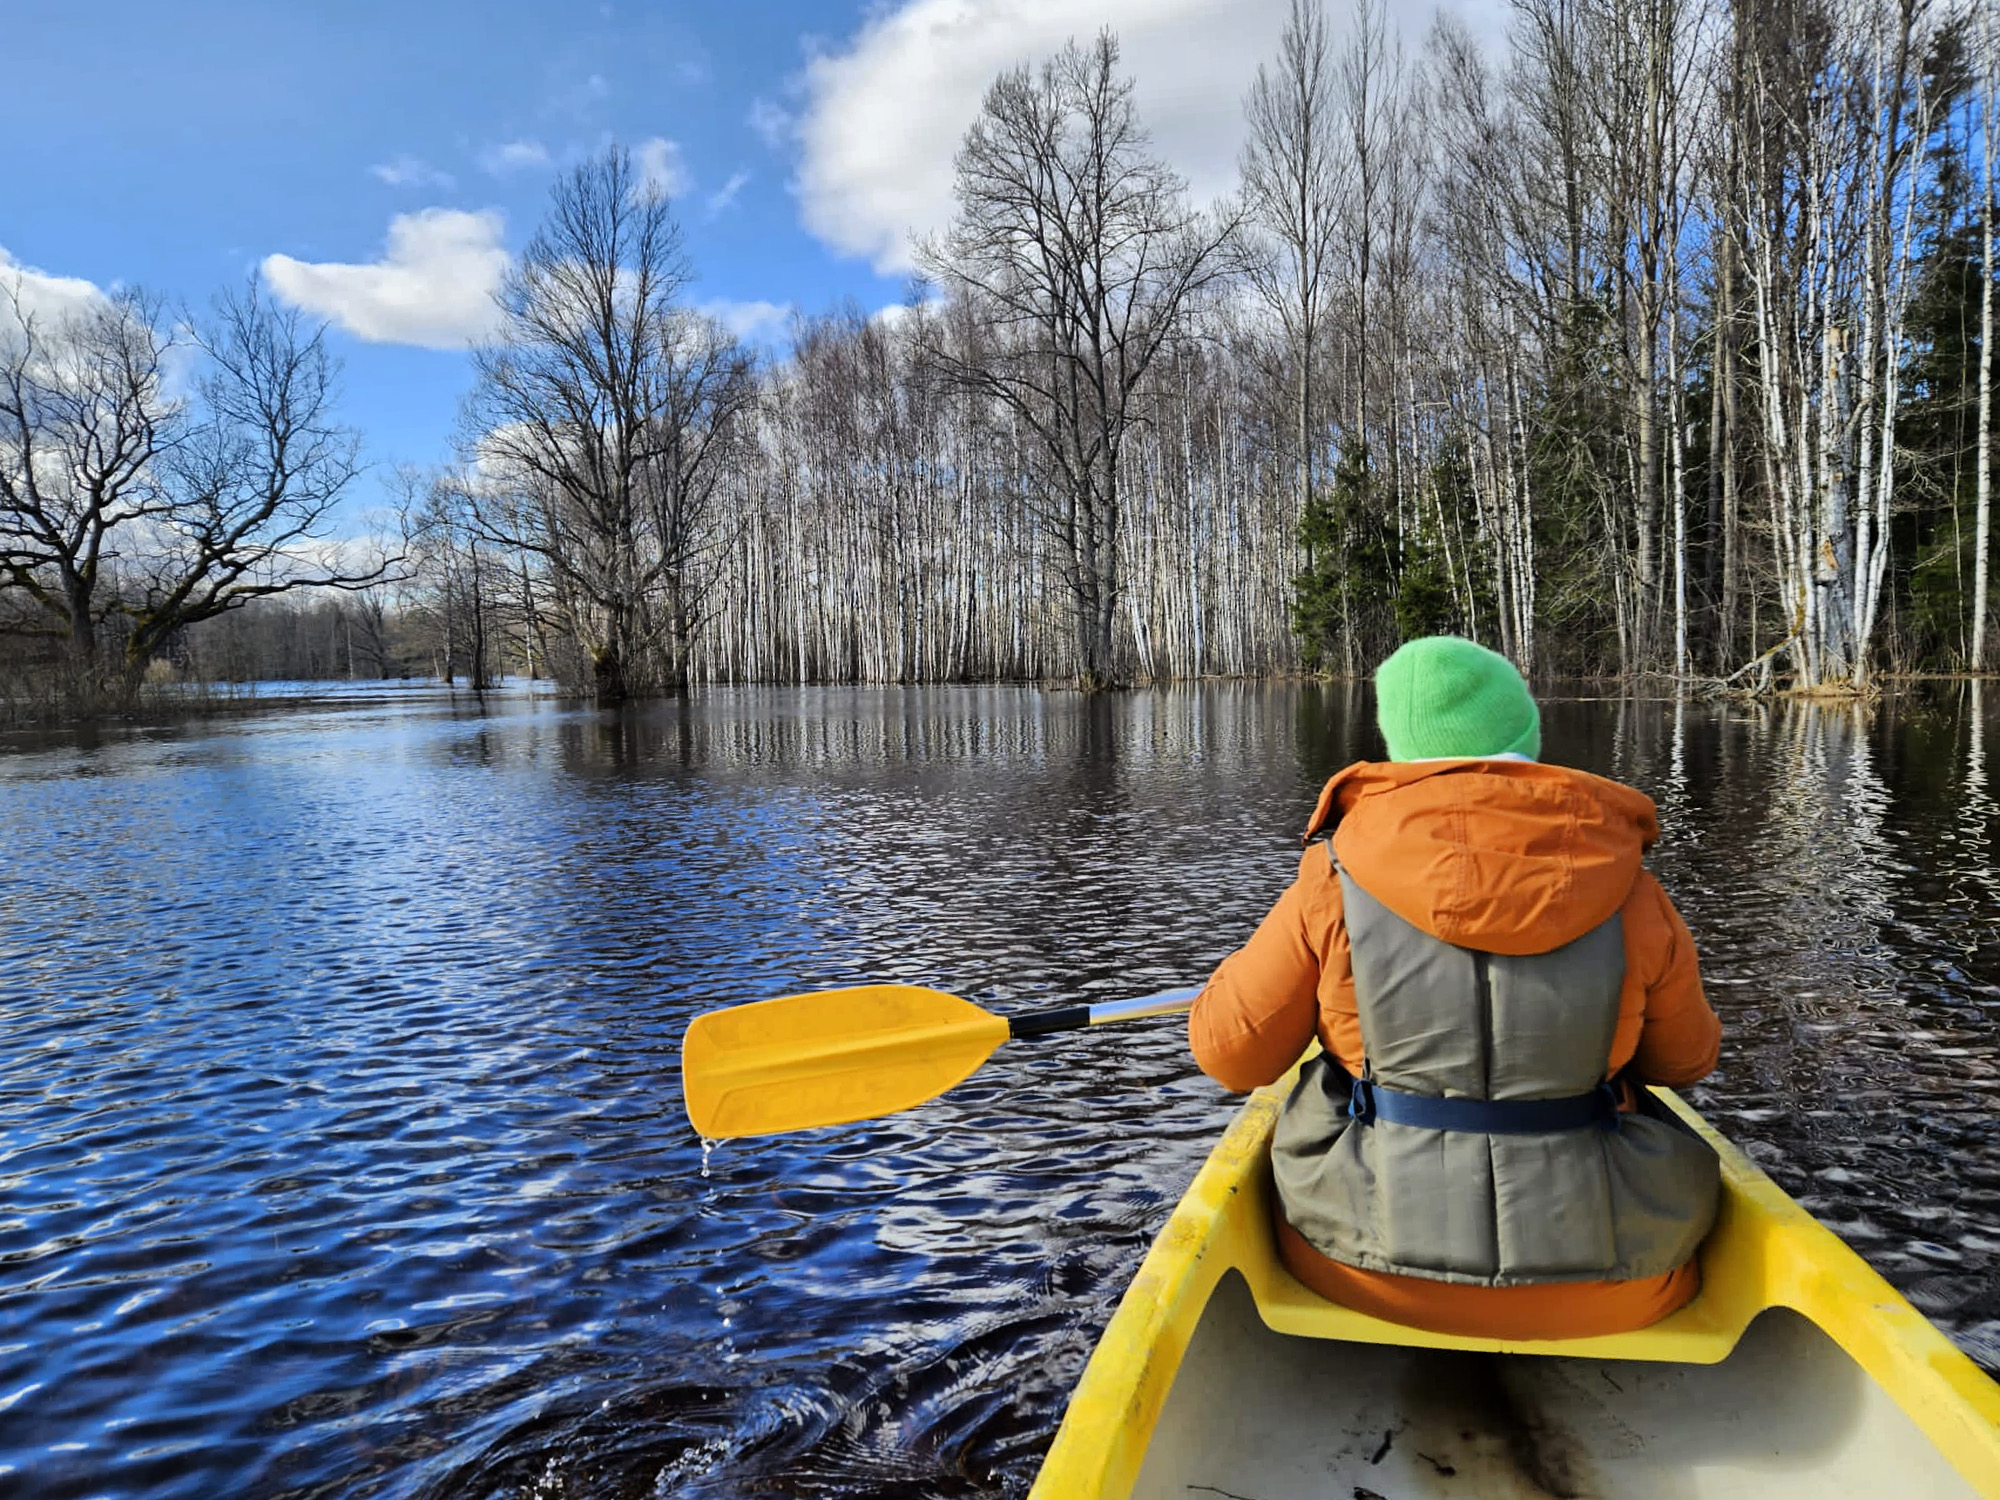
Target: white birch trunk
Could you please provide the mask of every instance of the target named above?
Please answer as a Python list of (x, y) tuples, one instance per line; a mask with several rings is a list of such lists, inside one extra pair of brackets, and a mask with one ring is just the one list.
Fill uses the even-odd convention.
[(1991, 489), (1994, 454), (1992, 439), (1993, 390), (1992, 377), (1994, 343), (1993, 288), (1996, 275), (1994, 217), (1996, 155), (2000, 156), (2000, 75), (2000, 26), (1994, 5), (1983, 6), (1980, 29), (1983, 93), (1980, 103), (1983, 176), (1981, 218), (1982, 274), (1976, 454), (1975, 551), (1970, 670), (1983, 673), (1987, 665), (1985, 637), (1988, 611)]

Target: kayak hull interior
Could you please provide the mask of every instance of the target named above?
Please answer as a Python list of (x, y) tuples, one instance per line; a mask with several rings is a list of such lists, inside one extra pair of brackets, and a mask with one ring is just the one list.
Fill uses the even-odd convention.
[(1443, 1500), (1610, 1496), (1647, 1500), (1759, 1500), (1771, 1495), (1972, 1500), (1978, 1495), (1904, 1413), (1826, 1336), (1798, 1314), (1776, 1308), (1757, 1318), (1728, 1358), (1712, 1365), (1594, 1359), (1340, 1342), (1276, 1334), (1263, 1323), (1243, 1277), (1231, 1271), (1212, 1295), (1175, 1380), (1131, 1495), (1137, 1500), (1170, 1500), (1237, 1495), (1253, 1500), (1301, 1500), (1376, 1495), (1388, 1500)]

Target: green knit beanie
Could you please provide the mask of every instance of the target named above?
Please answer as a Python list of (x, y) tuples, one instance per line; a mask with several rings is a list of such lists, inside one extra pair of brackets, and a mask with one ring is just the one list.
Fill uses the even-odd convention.
[(1536, 759), (1540, 752), (1539, 712), (1521, 675), (1506, 658), (1471, 641), (1453, 636), (1433, 636), (1407, 642), (1382, 663), (1375, 674), (1378, 723), (1393, 761), (1451, 757), (1487, 757), (1512, 752)]

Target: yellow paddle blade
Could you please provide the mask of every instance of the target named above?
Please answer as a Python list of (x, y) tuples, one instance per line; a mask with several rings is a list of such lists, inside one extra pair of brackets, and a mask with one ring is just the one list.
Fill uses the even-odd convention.
[(917, 986), (879, 985), (808, 993), (702, 1014), (690, 1023), (683, 1042), (682, 1073), (686, 1110), (697, 1133), (708, 1139), (779, 1133), (870, 1118), (906, 1109), (946, 1091), (972, 1074), (1009, 1034), (1008, 1022), (959, 997)]

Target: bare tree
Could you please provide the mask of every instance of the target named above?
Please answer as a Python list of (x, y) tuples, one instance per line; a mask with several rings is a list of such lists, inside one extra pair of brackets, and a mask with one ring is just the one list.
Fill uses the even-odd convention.
[(545, 570), (565, 626), (590, 659), (594, 692), (604, 702), (685, 686), (689, 645), (700, 622), (706, 563), (717, 543), (713, 499), (726, 439), (753, 395), (750, 359), (715, 323), (679, 305), (691, 275), (667, 198), (635, 172), (629, 152), (615, 147), (569, 172), (553, 190), (550, 212), (500, 292), (506, 322), (499, 339), (473, 352), (477, 383), (468, 403), (466, 446), (478, 472), (467, 482), (478, 524), (491, 542), (534, 556)]
[(302, 589), (355, 589), (382, 579), (397, 562), (372, 546), (350, 549), (324, 546), (335, 507), (360, 469), (358, 437), (333, 419), (336, 371), (319, 326), (305, 324), (296, 311), (275, 309), (254, 284), (216, 301), (211, 317), (193, 322), (193, 340), (205, 363), (191, 427), (164, 464), (171, 502), (150, 519), (142, 554), (128, 563), (126, 670), (135, 677), (179, 631), (258, 599)]
[(1995, 168), (2000, 152), (2000, 23), (1995, 20), (1995, 6), (1982, 6), (1978, 40), (1982, 167), (1980, 353), (1977, 394), (1975, 559), (1972, 610), (1971, 670), (1978, 672), (1987, 668), (1985, 639), (1988, 608), (1991, 493), (1994, 456), (1992, 430), (1994, 343), (1993, 290), (1996, 272), (1994, 225), (1996, 193)]
[(7, 621), (10, 633), (52, 636), (64, 644), (72, 674), (87, 691), (98, 683), (102, 627), (117, 614), (116, 590), (104, 586), (133, 527), (163, 514), (172, 504), (160, 481), (159, 462), (184, 439), (185, 418), (163, 393), (164, 367), (172, 343), (161, 331), (158, 302), (127, 292), (44, 321), (26, 306), (18, 275), (0, 288), (0, 513), (0, 576), (33, 604)]
[[(1536, 160), (1520, 122), (1505, 113), (1491, 67), (1462, 23), (1441, 14), (1433, 24), (1427, 47), (1430, 125), (1440, 172), (1430, 204), (1429, 232), (1444, 293), (1441, 314), (1461, 352), (1438, 372), (1443, 399), (1460, 426), (1495, 601), (1500, 648), (1526, 672), (1535, 671), (1538, 563), (1529, 486), (1527, 428), (1521, 409), (1521, 366), (1538, 354), (1535, 330), (1544, 321), (1534, 292), (1562, 301), (1582, 271), (1581, 228), (1571, 229), (1581, 183), (1551, 197), (1553, 212), (1537, 201)], [(1553, 271), (1531, 248), (1550, 220), (1558, 227)], [(1558, 130), (1556, 160), (1574, 155)], [(1559, 101), (1544, 106), (1561, 121), (1569, 111)]]
[[(318, 329), (271, 305), (254, 285), (220, 299), (206, 319), (182, 318), (197, 377), (186, 395), (169, 393), (165, 367), (181, 336), (165, 330), (159, 303), (134, 293), (90, 304), (45, 326), (25, 309), (17, 287), (8, 294), (8, 331), (0, 337), (0, 573), (40, 607), (20, 627), (61, 637), (85, 692), (134, 687), (152, 660), (185, 628), (260, 598), (308, 588), (352, 588), (382, 577), (390, 563), (376, 552), (351, 562), (324, 546), (332, 511), (358, 470), (356, 438), (333, 420), (334, 370)], [(116, 668), (105, 661), (108, 631), (120, 636)]]
[(416, 589), (405, 615), (414, 626), (433, 664), (433, 674), (449, 686), (462, 672), (473, 691), (482, 693), (496, 682), (498, 614), (502, 601), (502, 560), (490, 544), (482, 555), (480, 529), (466, 490), (443, 475), (405, 468), (395, 477), (400, 496), (398, 518)]
[(949, 376), (1004, 404), (1032, 435), (1039, 460), (1031, 482), (1038, 519), (1057, 541), (1057, 562), (1069, 593), (1081, 680), (1088, 688), (1112, 683), (1120, 588), (1121, 477), (1139, 389), (1193, 297), (1234, 268), (1235, 219), (1202, 217), (1187, 206), (1182, 180), (1152, 153), (1133, 104), (1131, 82), (1117, 73), (1119, 46), (1107, 30), (1087, 49), (1071, 43), (1034, 73), (1023, 66), (996, 79), (956, 158), (957, 220), (943, 236), (918, 247), (921, 267), (953, 295), (968, 301), (991, 335), (991, 348), (975, 360), (940, 340), (932, 352)]
[(1339, 114), (1338, 136), (1345, 149), (1345, 186), (1335, 224), (1352, 319), (1347, 330), (1352, 351), (1353, 398), (1348, 441), (1359, 454), (1367, 455), (1371, 439), (1368, 416), (1373, 348), (1371, 319), (1376, 293), (1371, 291), (1383, 240), (1392, 162), (1401, 145), (1404, 80), (1400, 40), (1391, 36), (1380, 0), (1354, 0), (1352, 30), (1338, 60), (1334, 101)]
[(357, 675), (355, 664), (357, 657), (366, 660), (374, 677), (385, 680), (392, 675), (393, 653), (390, 640), (390, 620), (383, 586), (378, 584), (356, 591), (352, 597), (352, 607), (346, 620), (347, 638), (348, 676), (353, 679)]
[(660, 399), (655, 427), (660, 456), (647, 472), (643, 497), (663, 562), (655, 630), (665, 649), (665, 685), (674, 693), (686, 690), (694, 640), (707, 619), (711, 596), (724, 566), (727, 528), (718, 496), (722, 477), (739, 456), (740, 420), (756, 399), (752, 358), (715, 318), (685, 309), (673, 309), (662, 332)]
[(1755, 309), (1766, 489), (1771, 499), (1775, 566), (1798, 683), (1813, 689), (1865, 688), (1889, 554), (1899, 389), (1908, 306), (1914, 290), (1913, 243), (1928, 177), (1932, 90), (1921, 75), (1936, 23), (1921, 0), (1885, 7), (1839, 0), (1804, 26), (1753, 35), (1750, 89), (1737, 104), (1735, 125), (1748, 142), (1743, 188), (1751, 254), (1745, 270)]
[(1295, 398), (1293, 413), (1298, 471), (1298, 512), (1302, 515), (1313, 494), (1320, 434), (1315, 415), (1315, 369), (1330, 290), (1344, 163), (1336, 141), (1330, 40), (1321, 0), (1293, 0), (1274, 68), (1261, 65), (1244, 106), (1250, 133), (1241, 162), (1246, 209), (1275, 252), (1251, 257), (1252, 280), (1279, 322), (1292, 364)]

